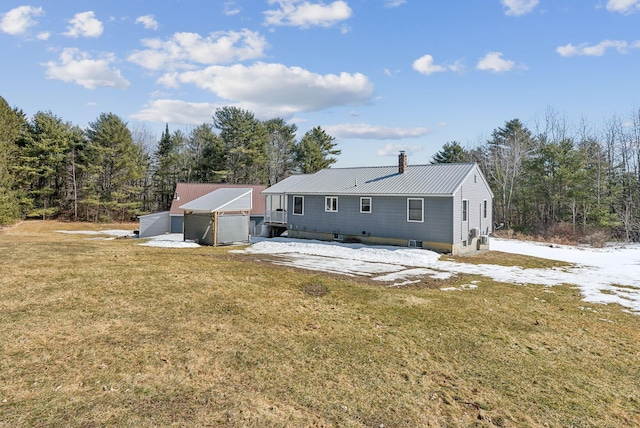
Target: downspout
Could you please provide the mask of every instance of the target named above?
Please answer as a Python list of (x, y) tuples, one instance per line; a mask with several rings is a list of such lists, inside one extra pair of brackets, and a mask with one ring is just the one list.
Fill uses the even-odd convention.
[(214, 211), (213, 224), (213, 228), (212, 232), (213, 234), (212, 238), (213, 246), (217, 246), (217, 241), (218, 221), (218, 211)]

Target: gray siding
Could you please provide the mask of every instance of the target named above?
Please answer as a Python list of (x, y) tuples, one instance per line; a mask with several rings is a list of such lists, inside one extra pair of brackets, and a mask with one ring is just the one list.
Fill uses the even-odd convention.
[[(250, 233), (252, 235), (260, 235), (261, 228), (264, 222), (264, 215), (251, 215), (250, 218), (251, 222)], [(170, 220), (171, 220), (171, 224), (170, 233), (183, 233), (183, 215), (171, 215)]]
[(214, 245), (214, 233), (215, 231), (215, 245), (223, 245), (238, 242), (249, 242), (249, 228), (250, 220), (248, 214), (226, 214), (217, 216), (217, 230), (213, 231), (214, 223), (213, 214), (188, 214), (184, 216), (184, 240), (191, 240), (204, 245)]
[(141, 238), (162, 235), (170, 231), (170, 220), (169, 211), (168, 211), (158, 213), (140, 216), (139, 237)]
[(249, 216), (244, 214), (226, 214), (218, 216), (217, 221), (217, 244), (219, 245), (228, 244), (236, 242), (249, 242)]
[(213, 245), (213, 235), (212, 231), (213, 225), (213, 219), (211, 215), (207, 214), (189, 214), (184, 216), (184, 240), (189, 240), (206, 245)]
[(171, 215), (170, 220), (170, 232), (173, 233), (183, 233), (183, 216), (182, 214), (180, 215)]
[[(288, 218), (289, 229), (303, 231), (349, 235), (353, 236), (391, 238), (422, 241), (452, 243), (452, 197), (424, 197), (424, 222), (407, 222), (407, 197), (393, 196), (347, 195), (338, 195), (338, 212), (325, 212), (325, 195), (299, 195), (304, 197), (304, 216), (294, 215), (290, 212)], [(360, 197), (371, 197), (371, 213), (360, 213)], [(293, 195), (288, 195), (288, 206), (293, 206)]]
[[(454, 195), (453, 230), (454, 242), (459, 242), (465, 240), (469, 237), (470, 230), (474, 228), (479, 228), (481, 234), (486, 235), (492, 232), (492, 197), (488, 187), (478, 169), (476, 168), (469, 175)], [(469, 200), (468, 217), (466, 223), (462, 219), (462, 212), (463, 200)], [(484, 219), (483, 206), (485, 199), (487, 202), (487, 218)]]

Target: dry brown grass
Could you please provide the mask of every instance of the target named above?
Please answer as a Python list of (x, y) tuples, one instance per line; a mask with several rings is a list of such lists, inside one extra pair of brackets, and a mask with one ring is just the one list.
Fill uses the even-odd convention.
[[(403, 427), (408, 426), (640, 426), (640, 318), (614, 307), (586, 305), (574, 287), (514, 286), (467, 275), (454, 277), (441, 286), (454, 286), (478, 280), (479, 289), (465, 292), (444, 292), (436, 288), (388, 289), (379, 285), (286, 268), (229, 253), (227, 248), (167, 249), (138, 246), (136, 240), (99, 241), (53, 231), (90, 226), (44, 222), (26, 222), (0, 233), (0, 426), (283, 426)], [(123, 226), (99, 225), (96, 230)]]

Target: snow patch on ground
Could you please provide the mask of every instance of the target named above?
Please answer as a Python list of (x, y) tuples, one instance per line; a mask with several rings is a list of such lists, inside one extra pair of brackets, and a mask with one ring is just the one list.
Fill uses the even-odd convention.
[[(284, 238), (255, 238), (253, 245), (237, 252), (256, 254), (268, 254), (277, 257), (275, 263), (312, 270), (364, 276), (396, 286), (418, 282), (421, 275), (445, 279), (457, 273), (477, 274), (499, 282), (551, 286), (566, 284), (578, 286), (587, 302), (607, 304), (617, 303), (633, 312), (640, 313), (640, 245), (613, 246), (601, 249), (553, 245), (492, 238), (491, 243), (492, 250), (538, 257), (572, 263), (570, 267), (546, 269), (524, 269), (518, 266), (503, 266), (484, 264), (472, 264), (441, 260), (439, 254), (428, 250), (383, 246), (367, 246), (360, 244), (299, 240)], [(463, 287), (455, 287), (456, 290), (472, 290), (477, 284), (469, 284)]]
[(145, 246), (153, 247), (172, 248), (197, 248), (201, 246), (194, 242), (189, 240), (185, 241), (182, 234), (174, 233), (172, 234), (168, 234), (147, 238), (140, 238), (144, 241), (138, 245)]
[[(254, 237), (252, 245), (243, 250), (235, 250), (231, 252), (271, 255), (275, 264), (352, 276), (361, 276), (385, 283), (390, 287), (395, 287), (419, 282), (421, 277), (446, 279), (458, 273), (479, 275), (501, 282), (519, 284), (535, 284), (550, 286), (565, 284), (578, 286), (586, 302), (604, 304), (617, 303), (631, 312), (640, 314), (640, 244), (614, 245), (599, 249), (590, 247), (555, 245), (533, 242), (492, 238), (490, 244), (492, 250), (573, 263), (570, 267), (546, 269), (527, 269), (517, 266), (480, 265), (440, 260), (440, 254), (422, 249), (386, 246), (375, 246), (283, 238), (264, 238)], [(140, 239), (142, 246), (173, 248), (198, 248), (198, 243), (183, 241), (183, 234), (167, 234), (154, 237)], [(104, 230), (100, 231), (57, 231), (61, 233), (95, 235), (106, 235), (112, 237), (134, 236), (131, 230)], [(472, 283), (457, 287), (445, 287), (442, 291), (473, 290), (478, 284)]]

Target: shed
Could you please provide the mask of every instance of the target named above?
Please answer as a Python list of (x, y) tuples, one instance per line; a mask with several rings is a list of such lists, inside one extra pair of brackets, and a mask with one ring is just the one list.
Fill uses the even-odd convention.
[(170, 214), (168, 210), (164, 212), (162, 212), (139, 216), (140, 225), (139, 228), (139, 237), (142, 238), (161, 235), (169, 232), (170, 228)]
[(250, 232), (249, 227), (253, 188), (220, 188), (179, 207), (184, 213), (184, 240), (191, 240), (201, 244), (217, 246), (250, 241)]
[(249, 188), (253, 189), (252, 207), (250, 213), (250, 235), (261, 235), (262, 224), (264, 219), (264, 201), (261, 192), (267, 187), (263, 185), (241, 184), (211, 183), (190, 183), (180, 182), (176, 184), (174, 196), (170, 209), (170, 229), (171, 233), (183, 233), (183, 218), (184, 212), (180, 207), (215, 190), (223, 188)]

